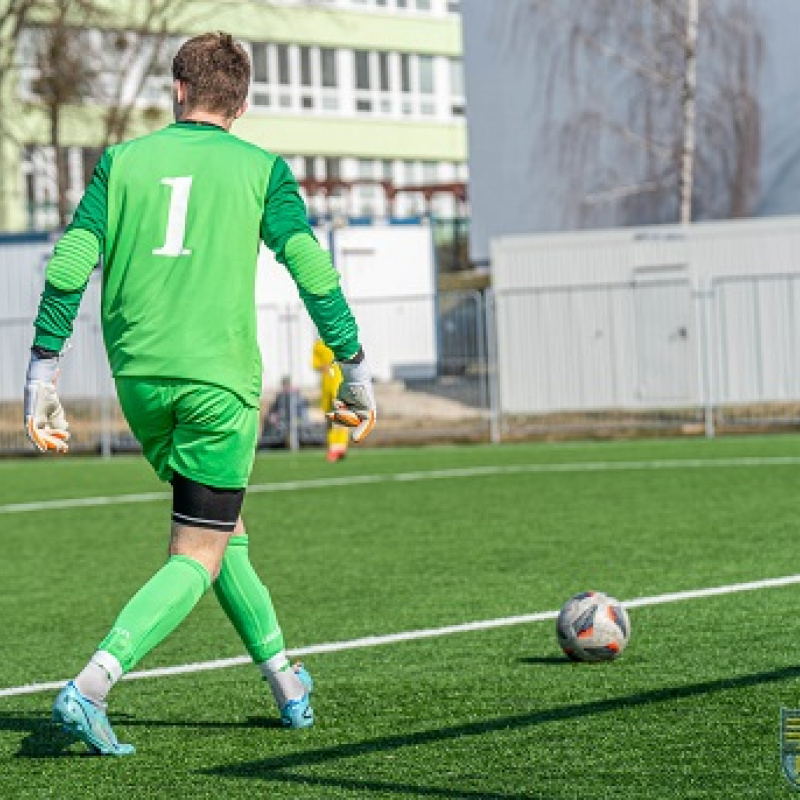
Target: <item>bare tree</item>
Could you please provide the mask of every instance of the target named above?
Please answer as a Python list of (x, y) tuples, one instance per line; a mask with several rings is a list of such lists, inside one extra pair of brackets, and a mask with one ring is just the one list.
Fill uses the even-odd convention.
[[(67, 109), (89, 103), (101, 108), (102, 120), (96, 139), (97, 151), (127, 137), (135, 120), (142, 118), (150, 124), (163, 120), (171, 88), (169, 59), (173, 38), (184, 30), (191, 30), (207, 16), (208, 7), (186, 0), (143, 0), (131, 5), (122, 13), (104, 0), (0, 0), (0, 87), (13, 66), (27, 68), (35, 77), (26, 84), (31, 106), (45, 112), (48, 124), (48, 143), (54, 155), (58, 219), (61, 226), (66, 223), (71, 208), (66, 152), (63, 140), (62, 122)], [(217, 0), (216, 11), (246, 12), (250, 4), (237, 0)], [(4, 116), (0, 107), (0, 147), (4, 140), (25, 138), (3, 123)], [(259, 1), (273, 13), (280, 13), (280, 8), (270, 0)], [(303, 5), (315, 7), (320, 0), (303, 0)], [(27, 64), (20, 64), (19, 51), (25, 50)]]
[(27, 35), (35, 66), (36, 78), (30, 82), (29, 90), (48, 118), (48, 143), (53, 151), (56, 169), (58, 219), (60, 226), (66, 224), (70, 210), (66, 154), (62, 139), (62, 119), (66, 109), (89, 101), (102, 108), (103, 126), (97, 143), (101, 148), (120, 140), (127, 135), (144, 87), (162, 58), (169, 31), (168, 21), (174, 20), (184, 3), (180, 0), (145, 0), (142, 22), (130, 29), (120, 30), (108, 26), (119, 21), (110, 15), (107, 6), (94, 0), (51, 0), (47, 5), (46, 16), (37, 18), (37, 24), (21, 28), (20, 34)]
[[(6, 97), (2, 80), (11, 73), (17, 57), (17, 50), (21, 32), (42, 5), (42, 0), (0, 0), (0, 154), (6, 141), (10, 139), (14, 141), (13, 129), (8, 123), (9, 115), (4, 104)], [(5, 204), (2, 199), (6, 191), (4, 183), (7, 177), (5, 169), (0, 169), (0, 230), (5, 227)]]
[(93, 81), (97, 76), (86, 53), (85, 40), (81, 28), (76, 27), (73, 21), (78, 17), (83, 24), (93, 24), (104, 12), (90, 0), (54, 0), (51, 6), (51, 15), (47, 25), (36, 29), (36, 65), (39, 75), (32, 83), (31, 89), (45, 110), (49, 129), (49, 144), (53, 150), (56, 168), (58, 219), (61, 226), (66, 224), (69, 212), (66, 154), (62, 142), (62, 117), (66, 108), (91, 95)]
[(760, 149), (760, 112), (757, 91), (762, 58), (762, 39), (751, 0), (590, 0), (578, 4), (567, 0), (525, 0), (520, 6), (514, 37), (515, 45), (533, 46), (547, 79), (548, 115), (553, 121), (548, 131), (557, 154), (557, 161), (565, 187), (566, 225), (639, 224), (741, 216), (751, 212), (757, 202)]

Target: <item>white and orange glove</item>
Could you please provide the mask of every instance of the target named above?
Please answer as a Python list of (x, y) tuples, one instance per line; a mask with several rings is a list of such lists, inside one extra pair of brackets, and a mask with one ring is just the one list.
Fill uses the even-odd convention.
[(55, 385), (58, 374), (59, 355), (44, 356), (32, 350), (28, 368), (24, 393), (24, 418), (26, 434), (33, 444), (41, 451), (67, 452), (68, 448), (67, 442), (70, 436), (64, 411), (57, 394)]
[(372, 382), (372, 374), (362, 353), (359, 363), (339, 362), (343, 379), (333, 403), (333, 410), (326, 415), (333, 422), (352, 429), (352, 440), (356, 443), (363, 441), (371, 432), (375, 424), (377, 411)]

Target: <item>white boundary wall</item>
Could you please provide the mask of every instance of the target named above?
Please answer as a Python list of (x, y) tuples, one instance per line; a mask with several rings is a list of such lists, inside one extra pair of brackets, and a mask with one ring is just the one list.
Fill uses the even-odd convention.
[[(379, 380), (409, 377), (433, 377), (437, 364), (435, 266), (431, 227), (415, 225), (338, 228), (332, 237), (325, 231), (316, 232), (323, 247), (335, 246), (334, 260), (342, 278), (342, 286), (360, 326), (361, 338)], [(259, 338), (264, 366), (264, 389), (271, 392), (279, 385), (282, 374), (291, 374), (302, 387), (317, 386), (319, 378), (311, 369), (311, 354), (316, 335), (285, 267), (276, 263), (271, 253), (262, 247), (257, 280)], [(44, 269), (54, 243), (32, 236), (30, 241), (0, 243), (0, 401), (20, 400), (33, 330), (33, 322), (44, 282)], [(115, 396), (101, 337), (99, 320), (100, 272), (94, 271), (82, 303), (67, 363), (59, 381), (62, 397), (90, 399)]]
[(751, 402), (800, 400), (796, 341), (800, 335), (800, 217), (747, 221), (626, 229), (572, 234), (499, 238), (492, 242), (492, 269), (496, 308), (499, 409), (504, 414), (533, 414), (563, 411), (640, 410)]
[[(331, 231), (319, 230), (315, 232), (322, 246), (332, 250), (334, 263), (341, 276), (341, 285), (359, 325), (360, 335), (376, 378), (383, 381), (410, 378), (429, 378), (435, 376), (437, 360), (436, 317), (436, 275), (432, 228), (426, 225), (371, 225), (338, 228)], [(259, 323), (265, 387), (277, 387), (283, 374), (299, 375), (299, 386), (314, 387), (320, 380), (311, 368), (311, 351), (317, 334), (300, 303), (296, 287), (284, 267), (277, 263), (270, 252), (262, 247), (257, 284), (257, 301), (260, 311)], [(277, 338), (278, 325), (292, 327), (294, 335)]]

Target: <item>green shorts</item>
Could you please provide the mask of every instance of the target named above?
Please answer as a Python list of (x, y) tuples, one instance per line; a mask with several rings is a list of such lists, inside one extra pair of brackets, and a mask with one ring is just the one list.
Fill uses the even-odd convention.
[(145, 457), (162, 480), (170, 481), (174, 471), (199, 483), (222, 489), (240, 489), (246, 487), (253, 465), (258, 434), (259, 410), (245, 404), (238, 395), (215, 385), (173, 379), (117, 377), (116, 384), (120, 405), (133, 434), (142, 446)]

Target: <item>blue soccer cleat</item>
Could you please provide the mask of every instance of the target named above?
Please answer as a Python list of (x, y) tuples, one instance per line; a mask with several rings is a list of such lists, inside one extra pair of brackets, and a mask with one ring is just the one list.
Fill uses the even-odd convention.
[(120, 756), (132, 754), (136, 751), (132, 745), (119, 743), (112, 729), (104, 708), (96, 704), (81, 694), (73, 682), (69, 682), (59, 694), (53, 704), (52, 715), (53, 721), (59, 724), (70, 735), (84, 742), (94, 754)]
[(301, 698), (289, 701), (281, 708), (280, 713), (281, 724), (288, 728), (303, 728), (313, 726), (314, 718), (313, 710), (310, 705), (310, 695), (313, 690), (313, 681), (309, 673), (301, 664), (297, 664), (294, 668), (296, 675), (304, 686), (306, 691)]

